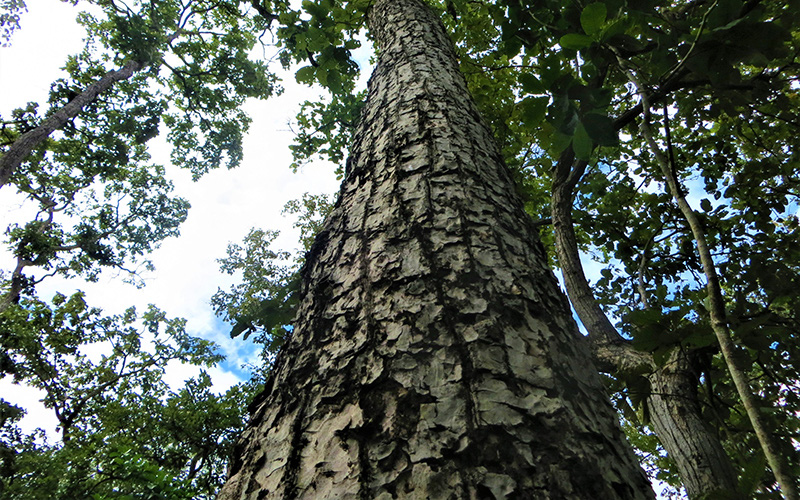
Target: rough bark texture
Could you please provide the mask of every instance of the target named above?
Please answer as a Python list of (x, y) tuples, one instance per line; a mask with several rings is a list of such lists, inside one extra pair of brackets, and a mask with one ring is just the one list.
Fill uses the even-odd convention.
[(647, 401), (653, 429), (667, 452), (675, 462), (682, 481), (690, 498), (703, 498), (713, 493), (724, 493), (730, 499), (737, 498), (737, 478), (729, 458), (718, 437), (703, 421), (696, 393), (697, 382), (685, 353), (677, 350), (664, 366), (658, 367), (650, 355), (633, 349), (619, 334), (597, 303), (582, 267), (573, 225), (572, 210), (574, 188), (585, 169), (585, 163), (575, 163), (574, 155), (567, 152), (557, 164), (552, 190), (551, 209), (558, 257), (568, 295), (579, 317), (589, 333), (595, 361), (601, 370), (617, 373), (632, 372), (650, 372), (651, 394)]
[(481, 123), (440, 22), (417, 0), (377, 0), (370, 14), (370, 27), (381, 53), (338, 202), (308, 257), (303, 295), (293, 336), (277, 360), (269, 387), (239, 445), (221, 499), (267, 498), (454, 499), (651, 499), (653, 494), (624, 439), (602, 389), (584, 341), (573, 322), (538, 241), (488, 129)]

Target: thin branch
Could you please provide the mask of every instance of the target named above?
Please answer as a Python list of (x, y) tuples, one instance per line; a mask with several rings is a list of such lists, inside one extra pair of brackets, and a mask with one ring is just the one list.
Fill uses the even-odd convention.
[[(778, 448), (774, 438), (768, 431), (762, 417), (757, 400), (746, 378), (744, 369), (738, 356), (739, 349), (734, 343), (727, 323), (724, 299), (713, 259), (699, 218), (684, 197), (678, 178), (674, 175), (668, 159), (663, 153), (657, 143), (650, 127), (650, 104), (639, 80), (631, 69), (627, 69), (629, 79), (636, 87), (641, 95), (643, 110), (640, 130), (664, 175), (669, 190), (684, 216), (692, 232), (705, 275), (712, 329), (716, 336), (722, 353), (741, 400), (760, 443), (765, 456), (786, 500), (798, 500), (795, 481), (786, 469), (785, 465), (778, 452)], [(624, 61), (620, 60), (622, 67), (627, 68)]]

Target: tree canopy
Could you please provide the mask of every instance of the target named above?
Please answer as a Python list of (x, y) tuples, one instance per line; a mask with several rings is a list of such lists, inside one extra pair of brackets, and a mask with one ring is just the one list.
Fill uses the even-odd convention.
[[(458, 50), (462, 72), (512, 171), (530, 214), (534, 217), (596, 351), (596, 358), (631, 439), (652, 475), (679, 490), (685, 482), (673, 456), (653, 432), (653, 376), (680, 364), (692, 386), (685, 392), (734, 469), (737, 493), (746, 498), (780, 498), (779, 481), (787, 496), (800, 472), (798, 452), (798, 345), (800, 264), (797, 143), (800, 35), (797, 0), (603, 0), (502, 0), (498, 1), (432, 0)], [(70, 78), (54, 83), (47, 112), (33, 102), (2, 121), (3, 159), (20, 138), (39, 129), (98, 81), (126, 68), (131, 69), (32, 147), (17, 166), (2, 169), (2, 178), (38, 206), (36, 217), (9, 227), (7, 239), (18, 265), (4, 277), (3, 314), (16, 319), (39, 309), (80, 308), (77, 296), (46, 306), (35, 297), (35, 284), (52, 273), (93, 278), (101, 267), (129, 268), (162, 239), (176, 234), (189, 205), (173, 195), (160, 166), (150, 165), (146, 144), (164, 126), (173, 148), (173, 163), (198, 175), (221, 165), (235, 166), (241, 160), (241, 138), (249, 123), (238, 108), (245, 97), (265, 97), (278, 89), (264, 62), (251, 59), (251, 50), (264, 30), (273, 27), (283, 64), (297, 68), (297, 82), (326, 86), (331, 96), (302, 106), (294, 152), (297, 166), (317, 155), (342, 163), (363, 102), (353, 83), (357, 71), (350, 52), (362, 43), (367, 0), (323, 0), (294, 7), (288, 2), (91, 2), (98, 8), (80, 18), (90, 34), (88, 50), (67, 62)], [(274, 353), (291, 322), (293, 275), (300, 267), (268, 247), (273, 233), (256, 229), (222, 261), (224, 272), (243, 272), (243, 285), (216, 294), (213, 307), (234, 324), (232, 334), (255, 334)], [(22, 2), (6, 2), (1, 20), (8, 41)], [(777, 441), (766, 446), (754, 430), (753, 411), (764, 420), (759, 424)], [(734, 349), (726, 356), (718, 346), (727, 337)], [(755, 408), (747, 409), (743, 392), (755, 397)], [(327, 205), (307, 205), (307, 218)], [(588, 281), (582, 266), (599, 269)], [(738, 369), (746, 382), (744, 390), (734, 375)], [(770, 445), (778, 463), (763, 453)], [(9, 357), (3, 367), (21, 364)]]

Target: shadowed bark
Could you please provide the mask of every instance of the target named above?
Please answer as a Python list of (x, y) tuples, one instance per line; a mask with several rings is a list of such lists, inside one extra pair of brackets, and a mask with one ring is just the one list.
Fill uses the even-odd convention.
[(381, 52), (338, 202), (307, 257), (302, 295), (293, 335), (278, 358), (266, 391), (253, 406), (254, 415), (236, 450), (229, 480), (218, 498), (503, 499), (646, 499), (654, 496), (625, 440), (603, 391), (584, 339), (580, 336), (551, 272), (546, 268), (546, 257), (488, 128), (481, 122), (440, 21), (418, 0), (377, 0), (370, 14), (370, 29)]

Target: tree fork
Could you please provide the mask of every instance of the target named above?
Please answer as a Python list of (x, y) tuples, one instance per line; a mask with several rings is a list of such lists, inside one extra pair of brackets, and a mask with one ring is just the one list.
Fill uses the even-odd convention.
[(546, 263), (546, 257), (488, 128), (481, 121), (442, 25), (420, 0), (377, 0), (369, 14), (370, 29), (381, 52), (338, 201), (308, 256), (294, 331), (275, 363), (265, 396), (254, 405), (254, 414), (234, 453), (230, 477), (219, 499), (272, 498), (425, 498), (572, 498), (649, 499), (653, 494), (622, 434), (591, 361), (587, 347), (570, 316), (566, 301)]
[(589, 333), (595, 361), (602, 370), (621, 372), (649, 372), (652, 393), (647, 399), (655, 432), (667, 452), (675, 460), (682, 481), (690, 498), (702, 498), (712, 493), (724, 492), (731, 498), (737, 498), (737, 480), (733, 467), (717, 436), (707, 427), (702, 417), (696, 394), (696, 380), (691, 376), (686, 354), (676, 350), (664, 367), (657, 366), (650, 355), (635, 350), (618, 333), (598, 304), (583, 271), (573, 226), (572, 211), (574, 189), (588, 164), (583, 161), (576, 162), (572, 150), (568, 149), (562, 156), (556, 166), (551, 193), (551, 208), (557, 253), (567, 293), (579, 317)]
[(739, 349), (734, 342), (727, 321), (724, 300), (715, 266), (702, 225), (696, 213), (686, 200), (672, 165), (665, 156), (656, 142), (650, 126), (650, 105), (641, 85), (633, 71), (628, 69), (629, 80), (634, 84), (642, 99), (643, 113), (639, 128), (665, 179), (668, 190), (680, 209), (692, 233), (705, 276), (711, 326), (719, 345), (724, 360), (763, 452), (783, 495), (786, 500), (798, 500), (796, 479), (791, 477), (779, 452), (777, 440), (769, 431), (759, 409), (759, 405), (745, 374), (745, 370), (739, 358)]

